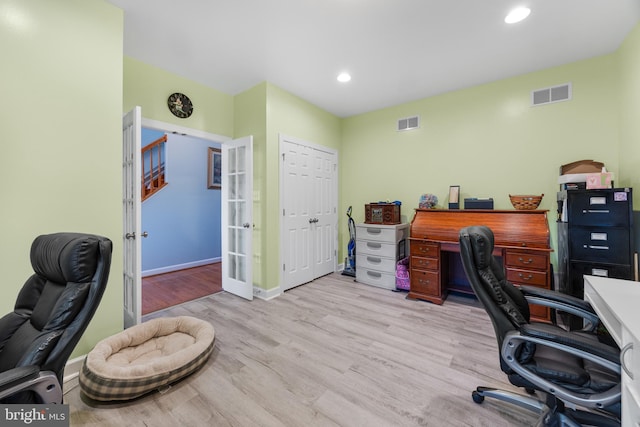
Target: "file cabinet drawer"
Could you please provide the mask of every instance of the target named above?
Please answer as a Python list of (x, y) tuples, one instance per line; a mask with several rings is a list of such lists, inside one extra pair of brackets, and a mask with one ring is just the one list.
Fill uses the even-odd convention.
[(612, 228), (588, 228), (576, 227), (569, 230), (569, 241), (572, 260), (576, 260), (620, 264), (631, 264), (632, 260), (630, 258), (631, 250), (630, 246), (629, 233), (628, 229)]

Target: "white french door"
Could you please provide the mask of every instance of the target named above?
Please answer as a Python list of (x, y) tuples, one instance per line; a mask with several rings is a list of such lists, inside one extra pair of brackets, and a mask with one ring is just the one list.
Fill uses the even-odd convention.
[(293, 138), (280, 135), (280, 149), (282, 161), (281, 176), (282, 232), (282, 258), (283, 268), (282, 291), (289, 289), (335, 271), (337, 254), (337, 153), (333, 150)]
[(222, 144), (222, 203), (221, 221), (222, 233), (222, 288), (226, 291), (249, 300), (253, 300), (253, 282), (252, 278), (253, 246), (253, 154), (252, 136), (249, 136)]
[(123, 274), (124, 296), (124, 327), (128, 328), (141, 322), (141, 243), (140, 239), (141, 219), (141, 181), (140, 176), (141, 154), (141, 107), (136, 107), (123, 117)]

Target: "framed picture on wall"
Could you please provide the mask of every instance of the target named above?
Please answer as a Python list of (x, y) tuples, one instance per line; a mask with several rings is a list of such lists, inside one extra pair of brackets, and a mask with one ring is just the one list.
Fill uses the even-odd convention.
[(208, 147), (208, 164), (207, 187), (209, 189), (221, 189), (221, 173), (222, 163), (221, 150), (216, 148)]

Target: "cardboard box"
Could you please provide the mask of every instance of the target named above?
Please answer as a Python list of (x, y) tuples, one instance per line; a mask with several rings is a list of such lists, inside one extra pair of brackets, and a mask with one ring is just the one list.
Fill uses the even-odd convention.
[(573, 174), (593, 173), (597, 173), (601, 172), (603, 167), (604, 167), (604, 163), (598, 162), (591, 160), (582, 160), (563, 165), (560, 168), (560, 175)]

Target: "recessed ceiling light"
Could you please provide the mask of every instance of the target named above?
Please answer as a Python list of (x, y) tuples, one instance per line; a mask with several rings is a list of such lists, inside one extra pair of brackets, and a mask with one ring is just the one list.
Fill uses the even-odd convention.
[(509, 13), (505, 18), (505, 22), (510, 24), (519, 22), (523, 20), (528, 17), (531, 11), (528, 7), (518, 7), (509, 12)]
[(338, 75), (337, 78), (338, 81), (343, 83), (347, 82), (351, 80), (351, 77), (349, 73), (343, 72)]

